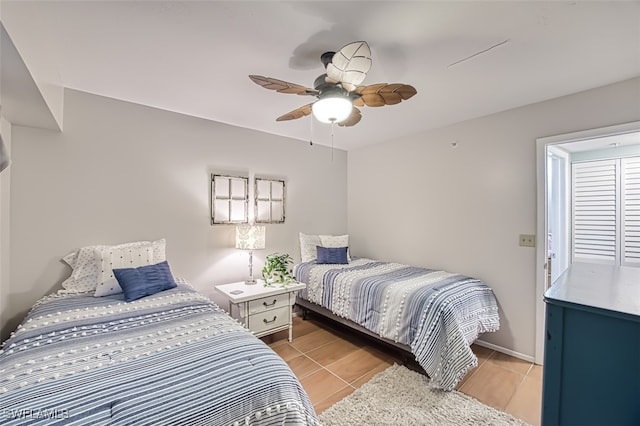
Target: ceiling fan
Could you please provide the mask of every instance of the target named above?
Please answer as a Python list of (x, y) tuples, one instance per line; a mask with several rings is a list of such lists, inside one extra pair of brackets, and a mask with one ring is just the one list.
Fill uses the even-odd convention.
[(364, 86), (360, 86), (371, 66), (371, 51), (367, 43), (363, 41), (348, 43), (337, 52), (326, 52), (321, 55), (321, 60), (327, 71), (315, 79), (314, 89), (272, 78), (256, 75), (248, 76), (251, 80), (262, 87), (282, 93), (311, 96), (315, 96), (317, 100), (278, 117), (275, 121), (281, 121), (297, 119), (312, 114), (320, 121), (326, 123), (336, 123), (341, 126), (353, 126), (361, 120), (361, 111), (356, 107), (378, 107), (386, 105), (393, 105), (410, 98), (418, 92), (412, 85), (393, 83), (395, 84), (381, 83)]

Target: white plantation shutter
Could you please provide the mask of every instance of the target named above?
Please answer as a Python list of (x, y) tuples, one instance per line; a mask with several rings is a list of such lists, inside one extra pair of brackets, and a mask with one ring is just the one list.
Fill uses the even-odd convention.
[(632, 266), (640, 266), (640, 157), (633, 157), (621, 159), (622, 179), (622, 221), (623, 225), (622, 248), (622, 264)]
[(619, 265), (640, 267), (640, 157), (627, 157), (627, 158), (581, 162), (572, 164), (572, 210), (573, 220), (572, 253), (573, 261), (583, 261)]
[(617, 178), (617, 160), (601, 160), (572, 164), (573, 226), (573, 260), (612, 264), (616, 264), (617, 244)]

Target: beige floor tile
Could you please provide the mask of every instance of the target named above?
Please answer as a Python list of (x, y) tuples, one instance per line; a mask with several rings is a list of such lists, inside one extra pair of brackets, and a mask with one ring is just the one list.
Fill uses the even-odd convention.
[(488, 362), (494, 363), (499, 366), (513, 371), (521, 374), (526, 375), (531, 367), (532, 363), (527, 361), (522, 360), (503, 353), (497, 352), (494, 351), (493, 355), (488, 359)]
[(479, 367), (460, 389), (460, 391), (479, 400), (484, 403), (500, 410), (504, 410), (511, 399), (514, 393), (524, 379), (524, 375), (502, 367), (490, 362), (486, 362), (480, 367)]
[[(374, 344), (338, 327), (333, 327), (324, 321), (312, 317), (307, 320), (295, 316), (294, 321), (294, 340), (291, 344), (287, 342), (288, 332), (275, 333), (267, 343), (287, 361), (309, 395), (318, 414), (367, 382), (374, 376), (394, 363), (402, 363), (401, 356), (392, 350)], [(471, 371), (456, 388), (487, 404), (509, 412), (534, 425), (539, 425), (540, 419), (542, 367), (494, 351), (478, 345), (472, 345), (472, 349), (478, 358), (479, 367)], [(328, 371), (320, 366), (315, 360), (328, 363)]]
[(511, 400), (505, 410), (509, 413), (524, 420), (534, 426), (540, 425), (541, 421), (541, 404), (542, 382), (532, 377), (525, 377), (525, 379), (515, 392)]
[(494, 352), (493, 350), (485, 347), (474, 344), (472, 346), (471, 344), (471, 349), (478, 359), (478, 366), (479, 366), (489, 358)]
[(542, 381), (543, 377), (543, 366), (534, 364), (529, 372), (527, 376), (533, 378), (537, 380)]
[(360, 346), (342, 339), (337, 339), (321, 347), (307, 352), (307, 356), (308, 356), (323, 366), (326, 366), (357, 350)]
[(287, 361), (287, 363), (296, 376), (301, 379), (321, 369), (322, 367), (311, 359), (304, 355), (300, 355)]
[(385, 363), (379, 365), (378, 366), (369, 371), (359, 378), (355, 380), (351, 383), (355, 388), (359, 388), (370, 380), (376, 375), (390, 367)]
[(386, 360), (384, 356), (380, 356), (377, 352), (365, 347), (352, 352), (339, 360), (325, 367), (344, 380), (350, 383), (363, 376), (368, 372), (382, 365), (389, 366), (393, 364)]
[(303, 320), (301, 316), (293, 318), (293, 339), (300, 337), (316, 330), (324, 328), (321, 323), (315, 320), (311, 319), (307, 320)]
[(344, 398), (352, 393), (356, 389), (351, 386), (346, 386), (326, 399), (318, 403), (314, 404), (314, 408), (317, 414), (319, 414), (334, 404), (338, 402)]
[(313, 405), (314, 404), (319, 403), (325, 400), (343, 388), (348, 385), (348, 384), (325, 369), (321, 369), (316, 372), (309, 375), (300, 380), (303, 387), (307, 393)]
[(327, 344), (337, 339), (338, 337), (331, 333), (323, 329), (318, 329), (298, 338), (295, 338), (291, 344), (295, 348), (304, 353), (311, 351)]
[(303, 354), (296, 349), (287, 342), (278, 342), (270, 345), (273, 350), (285, 361), (288, 361), (293, 358), (298, 357)]

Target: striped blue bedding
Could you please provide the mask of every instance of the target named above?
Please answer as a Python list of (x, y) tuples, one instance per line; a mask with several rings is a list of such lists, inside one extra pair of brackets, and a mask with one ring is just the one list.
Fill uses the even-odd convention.
[(385, 338), (410, 347), (418, 362), (435, 383), (445, 390), (452, 390), (471, 368), (477, 366), (477, 358), (469, 347), (480, 333), (499, 330), (498, 307), (492, 290), (480, 280), (447, 272), (361, 258), (344, 265), (318, 264), (314, 261), (298, 264), (295, 268), (296, 279), (307, 284), (307, 289), (299, 292), (298, 296), (328, 309), (338, 316), (348, 319)]
[(37, 303), (21, 325), (0, 349), (0, 424), (153, 425), (255, 425), (289, 424), (319, 425), (310, 400), (287, 364), (267, 346), (206, 298), (183, 283), (176, 288), (126, 304), (122, 294), (98, 298), (88, 295), (56, 295)]

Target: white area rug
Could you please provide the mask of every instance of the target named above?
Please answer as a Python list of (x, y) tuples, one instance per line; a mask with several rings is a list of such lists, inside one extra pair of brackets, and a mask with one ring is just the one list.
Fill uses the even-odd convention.
[(445, 392), (431, 384), (430, 380), (425, 376), (397, 364), (374, 376), (371, 380), (342, 400), (320, 414), (320, 420), (324, 426), (385, 425), (526, 425), (527, 423), (508, 414), (485, 405), (470, 397), (457, 391)]

